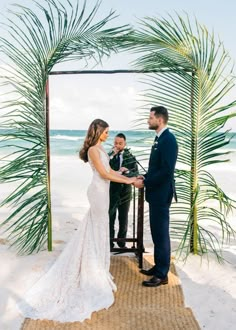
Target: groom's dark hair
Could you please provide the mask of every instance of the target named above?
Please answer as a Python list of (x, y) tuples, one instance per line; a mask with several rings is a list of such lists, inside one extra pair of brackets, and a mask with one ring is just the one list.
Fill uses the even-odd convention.
[(167, 123), (169, 118), (168, 114), (168, 110), (163, 106), (155, 106), (151, 108), (150, 111), (150, 112), (154, 112), (156, 114), (153, 114), (157, 117), (162, 117), (165, 123)]

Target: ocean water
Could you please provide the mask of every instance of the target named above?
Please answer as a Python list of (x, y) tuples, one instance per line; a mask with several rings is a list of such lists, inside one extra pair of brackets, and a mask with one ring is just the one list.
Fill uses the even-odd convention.
[[(52, 156), (75, 156), (79, 151), (83, 143), (86, 134), (86, 130), (50, 130), (50, 152)], [(150, 152), (150, 147), (153, 142), (154, 136), (154, 132), (150, 130), (143, 131), (139, 130), (130, 130), (128, 131), (110, 131), (109, 136), (107, 140), (104, 144), (105, 149), (108, 151), (110, 150), (113, 144), (114, 138), (116, 134), (121, 132), (126, 135), (127, 147), (129, 147), (136, 156), (140, 156), (142, 154), (146, 152)], [(13, 144), (17, 146), (30, 146), (30, 143), (20, 140), (4, 141), (1, 135), (4, 131), (0, 129), (0, 152), (0, 156), (5, 155), (11, 152), (15, 151), (15, 148), (9, 148), (8, 145)], [(230, 143), (223, 149), (227, 150), (236, 151), (236, 133), (228, 133), (227, 137), (231, 139)]]
[[(86, 135), (86, 130), (50, 130), (50, 152), (52, 156), (77, 156), (83, 142)], [(104, 144), (105, 149), (108, 151), (111, 149), (115, 135), (121, 132), (126, 135), (127, 143), (127, 147), (129, 147), (136, 156), (140, 156), (145, 151), (148, 153), (150, 151), (150, 147), (153, 142), (154, 136), (154, 132), (149, 130), (143, 131), (132, 130), (126, 131), (113, 131), (115, 130), (109, 132), (109, 136), (107, 140)], [(11, 142), (3, 141), (0, 136), (0, 156), (9, 153), (10, 151), (14, 151), (14, 148), (9, 148), (8, 146)], [(228, 150), (236, 151), (236, 133), (228, 133), (228, 137), (231, 138), (231, 142), (224, 148)], [(27, 143), (19, 140), (11, 141), (16, 145), (23, 146)], [(0, 130), (0, 135), (2, 131), (4, 130)]]
[[(81, 147), (86, 134), (86, 130), (50, 130), (50, 139), (51, 155), (59, 155), (63, 156), (68, 155), (73, 155), (77, 153)], [(154, 136), (154, 132), (149, 130), (147, 131), (134, 131), (131, 130), (127, 131), (110, 131), (109, 137), (104, 145), (105, 149), (108, 150), (112, 147), (114, 138), (116, 134), (121, 132), (126, 135), (127, 142), (127, 146), (131, 148), (134, 153), (137, 152), (145, 147), (149, 147), (153, 140)], [(228, 137), (232, 138), (230, 143), (227, 147), (227, 149), (234, 150), (236, 151), (236, 133), (228, 133)]]
[[(86, 135), (86, 130), (50, 130), (50, 142), (51, 154), (59, 156), (74, 155), (79, 151), (83, 143), (84, 139)], [(130, 147), (134, 152), (138, 152), (139, 150), (143, 150), (143, 146), (144, 147), (151, 143), (153, 139), (153, 132), (147, 131), (110, 131), (109, 136), (107, 140), (104, 144), (104, 148), (109, 151), (113, 145), (113, 142), (115, 135), (121, 132), (126, 135), (127, 143), (127, 147)], [(148, 137), (149, 142), (145, 141)], [(235, 149), (236, 147), (236, 140), (235, 142)]]

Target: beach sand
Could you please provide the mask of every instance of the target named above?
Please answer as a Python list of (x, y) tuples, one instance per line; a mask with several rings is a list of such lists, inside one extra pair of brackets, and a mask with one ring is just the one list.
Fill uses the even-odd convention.
[[(0, 277), (0, 329), (9, 330), (19, 330), (24, 318), (16, 312), (15, 303), (24, 297), (24, 292), (32, 286), (50, 267), (62, 250), (86, 212), (88, 205), (86, 190), (91, 178), (91, 172), (88, 165), (84, 164), (75, 157), (62, 157), (54, 156), (51, 160), (51, 168), (53, 224), (53, 252), (41, 251), (40, 253), (28, 256), (17, 256), (14, 250), (9, 248), (9, 244), (4, 233), (0, 232), (0, 258), (1, 262)], [(220, 264), (211, 256), (202, 258), (198, 256), (190, 256), (185, 263), (179, 259), (175, 261), (176, 266), (182, 285), (185, 297), (185, 304), (192, 309), (201, 328), (211, 330), (235, 330), (236, 318), (236, 240), (232, 240), (230, 244), (226, 244), (223, 248), (223, 254), (227, 262)], [(236, 198), (236, 167), (226, 164), (222, 169), (214, 168), (212, 173), (220, 184), (232, 197)], [(152, 253), (152, 249), (148, 221), (145, 222), (145, 248), (148, 253)], [(12, 186), (1, 185), (0, 189), (2, 198), (12, 191)], [(8, 208), (1, 208), (0, 213), (1, 219), (5, 219), (10, 212)], [(236, 229), (236, 215), (230, 215), (229, 220), (232, 226)], [(211, 229), (219, 236), (219, 229), (215, 226), (211, 224)], [(177, 244), (172, 241), (173, 250)]]

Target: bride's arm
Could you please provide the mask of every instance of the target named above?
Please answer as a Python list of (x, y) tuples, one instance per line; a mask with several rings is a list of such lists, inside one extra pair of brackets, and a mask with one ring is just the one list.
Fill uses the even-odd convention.
[(128, 178), (121, 175), (116, 172), (110, 168), (110, 170), (108, 173), (107, 171), (103, 165), (100, 159), (100, 157), (99, 150), (96, 148), (98, 147), (92, 146), (94, 147), (90, 147), (88, 151), (89, 157), (91, 160), (94, 166), (102, 178), (115, 182), (121, 183), (132, 184), (136, 179), (135, 177), (131, 178)]
[(111, 167), (109, 172), (117, 176), (121, 176), (121, 172), (113, 170)]

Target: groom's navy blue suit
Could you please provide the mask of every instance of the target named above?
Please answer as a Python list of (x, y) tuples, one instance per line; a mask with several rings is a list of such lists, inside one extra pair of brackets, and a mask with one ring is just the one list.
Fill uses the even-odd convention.
[(161, 279), (166, 278), (170, 265), (170, 248), (169, 225), (169, 210), (173, 196), (175, 192), (174, 173), (178, 150), (178, 147), (175, 136), (167, 129), (165, 129), (156, 141), (152, 147), (149, 163), (148, 171), (145, 176), (144, 183), (146, 190), (146, 200), (149, 204), (150, 220), (150, 225), (152, 237), (154, 245), (154, 260), (155, 264), (153, 270), (153, 275)]

